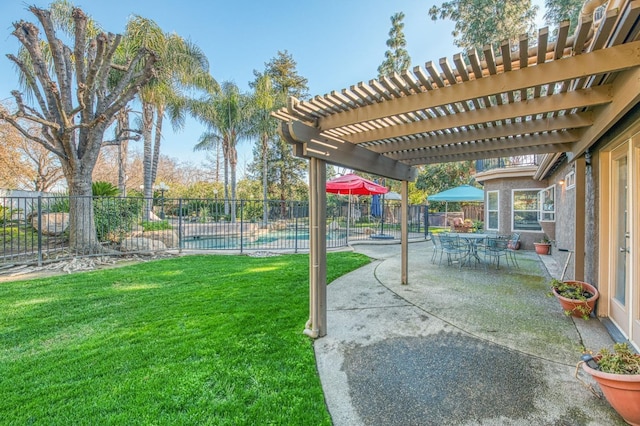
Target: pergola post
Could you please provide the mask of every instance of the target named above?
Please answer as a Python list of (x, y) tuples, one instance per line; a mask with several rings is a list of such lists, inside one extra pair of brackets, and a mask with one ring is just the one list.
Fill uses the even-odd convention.
[(584, 281), (585, 277), (585, 260), (586, 246), (585, 242), (587, 233), (592, 231), (587, 229), (586, 221), (587, 209), (592, 209), (594, 206), (586, 206), (586, 178), (586, 161), (583, 155), (575, 161), (575, 216), (574, 267), (574, 280)]
[(310, 211), (309, 240), (310, 244), (309, 263), (310, 306), (310, 316), (303, 333), (313, 338), (325, 336), (327, 332), (326, 273), (326, 161), (315, 158), (310, 158), (309, 177), (309, 188), (310, 192), (309, 205)]
[(408, 181), (404, 180), (401, 183), (401, 284), (405, 285), (408, 284)]

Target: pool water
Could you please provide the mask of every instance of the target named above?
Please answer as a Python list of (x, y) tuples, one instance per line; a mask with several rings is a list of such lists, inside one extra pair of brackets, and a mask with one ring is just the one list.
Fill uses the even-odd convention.
[[(236, 235), (207, 235), (185, 238), (180, 246), (184, 249), (215, 250), (221, 250), (228, 249), (233, 250), (248, 249), (252, 250), (261, 249), (307, 249), (309, 246), (309, 234), (307, 230), (299, 231), (271, 231), (265, 234), (258, 236), (240, 238)], [(331, 231), (327, 233), (327, 247), (338, 247), (342, 245), (346, 245), (346, 231)]]

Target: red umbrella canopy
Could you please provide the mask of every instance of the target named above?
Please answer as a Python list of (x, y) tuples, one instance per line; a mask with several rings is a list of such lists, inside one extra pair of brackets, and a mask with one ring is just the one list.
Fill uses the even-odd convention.
[(354, 174), (346, 174), (346, 175), (335, 178), (326, 182), (326, 191), (332, 193), (347, 195), (365, 195), (384, 194), (388, 192), (388, 188), (361, 177)]

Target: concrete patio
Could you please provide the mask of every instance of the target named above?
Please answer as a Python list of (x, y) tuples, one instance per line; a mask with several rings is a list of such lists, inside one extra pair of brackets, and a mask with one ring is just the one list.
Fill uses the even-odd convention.
[(376, 244), (354, 245), (353, 249), (375, 259), (372, 263), (331, 283), (328, 288), (328, 335), (315, 341), (316, 360), (328, 407), (335, 425), (621, 425), (625, 424), (605, 400), (597, 398), (573, 376), (583, 347), (596, 350), (614, 343), (602, 323), (594, 318), (587, 321), (566, 317), (555, 299), (547, 296), (550, 276), (559, 277), (561, 270), (550, 258), (544, 260), (533, 252), (518, 252), (519, 268), (461, 268), (430, 263), (433, 247), (430, 241), (409, 244), (409, 285), (400, 286), (400, 246)]

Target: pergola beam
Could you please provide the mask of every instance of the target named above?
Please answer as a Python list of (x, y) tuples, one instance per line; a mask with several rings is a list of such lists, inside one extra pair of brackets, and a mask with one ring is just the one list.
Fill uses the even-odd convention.
[(541, 154), (557, 152), (565, 152), (571, 149), (573, 144), (562, 144), (540, 145), (532, 147), (500, 149), (480, 152), (434, 156), (427, 156), (404, 161), (407, 165), (414, 165), (433, 164), (451, 162), (475, 160), (536, 154)]
[(548, 146), (558, 144), (563, 144), (565, 145), (577, 142), (581, 136), (578, 131), (562, 131), (545, 134), (528, 135), (477, 142), (463, 143), (451, 146), (437, 146), (439, 147), (392, 153), (386, 155), (390, 158), (403, 161), (434, 156), (440, 157), (463, 154), (471, 154), (504, 150), (515, 148), (524, 148), (535, 147), (543, 145)]
[(370, 151), (362, 147), (333, 138), (323, 137), (316, 128), (307, 125), (297, 121), (290, 123), (283, 123), (281, 133), (286, 140), (296, 146), (295, 155), (306, 158), (317, 158), (330, 163), (397, 180), (405, 180), (410, 181), (415, 180), (417, 173), (416, 169), (397, 161)]
[(410, 112), (428, 109), (511, 91), (524, 90), (528, 88), (599, 74), (611, 73), (638, 66), (640, 62), (640, 41), (637, 41), (591, 52), (587, 55), (579, 55), (540, 64), (536, 66), (523, 68), (515, 72), (502, 73), (438, 89), (373, 104), (318, 118), (318, 128), (325, 130)]
[(534, 116), (551, 112), (582, 108), (604, 104), (613, 101), (610, 84), (593, 88), (557, 94), (534, 99), (524, 102), (519, 102), (475, 110), (464, 113), (448, 115), (434, 119), (430, 119), (402, 124), (354, 134), (344, 138), (353, 143), (357, 143), (387, 139), (403, 136), (424, 133), (442, 131), (449, 129), (487, 123), (519, 117)]
[(580, 156), (624, 115), (640, 101), (640, 67), (618, 74), (612, 84), (612, 103), (594, 108), (595, 119), (593, 125), (589, 127), (580, 140), (567, 155), (570, 161)]
[(418, 136), (408, 140), (391, 141), (384, 144), (366, 146), (369, 150), (379, 153), (386, 153), (432, 147), (465, 142), (480, 141), (497, 138), (504, 138), (526, 134), (532, 134), (557, 131), (565, 129), (577, 129), (593, 125), (593, 114), (588, 112), (569, 115), (565, 115), (548, 118), (518, 122), (496, 126), (463, 130), (449, 133), (430, 136)]

